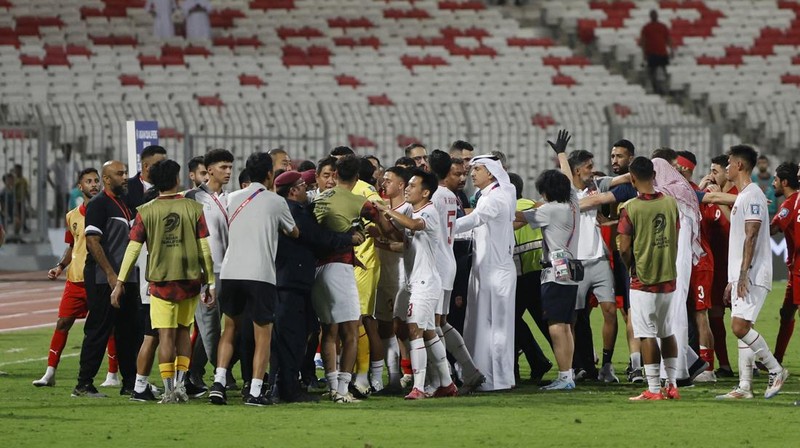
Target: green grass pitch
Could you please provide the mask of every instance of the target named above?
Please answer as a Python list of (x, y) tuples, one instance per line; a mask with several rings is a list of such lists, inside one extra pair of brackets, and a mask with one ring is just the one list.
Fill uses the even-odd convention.
[[(408, 402), (400, 398), (374, 397), (359, 404), (337, 405), (332, 403), (276, 405), (265, 409), (242, 406), (238, 393), (229, 394), (229, 406), (213, 407), (203, 398), (182, 406), (134, 403), (117, 395), (118, 390), (104, 390), (112, 396), (107, 399), (70, 398), (75, 381), (82, 328), (79, 324), (72, 330), (58, 374), (56, 387), (37, 389), (30, 384), (44, 372), (51, 329), (0, 334), (0, 370), (9, 373), (0, 377), (0, 447), (47, 446), (129, 446), (133, 447), (184, 446), (244, 447), (267, 446), (371, 447), (508, 446), (674, 446), (763, 446), (788, 447), (798, 444), (800, 408), (791, 404), (800, 398), (800, 376), (790, 377), (781, 394), (768, 401), (762, 395), (768, 378), (763, 374), (754, 381), (755, 400), (743, 402), (718, 402), (713, 397), (734, 387), (735, 379), (681, 389), (681, 401), (629, 402), (627, 398), (640, 392), (642, 385), (581, 383), (571, 392), (540, 392), (536, 386), (524, 382), (511, 392), (477, 394), (465, 397)], [(773, 348), (779, 320), (778, 315), (786, 283), (777, 282), (756, 326)], [(800, 335), (790, 344), (785, 364), (790, 371), (800, 373)], [(621, 328), (614, 360), (616, 371), (624, 371), (628, 352)], [(596, 349), (600, 347), (601, 314), (597, 310), (592, 314)], [(729, 337), (728, 344), (735, 371), (737, 353), (735, 341)], [(522, 377), (526, 378), (528, 367), (523, 360)], [(160, 384), (156, 371), (151, 379)]]

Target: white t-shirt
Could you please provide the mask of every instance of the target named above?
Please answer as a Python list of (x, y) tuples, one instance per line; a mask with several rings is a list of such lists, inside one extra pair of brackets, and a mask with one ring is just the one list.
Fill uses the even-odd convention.
[(416, 231), (405, 229), (404, 234), (405, 250), (403, 258), (406, 277), (406, 288), (413, 294), (429, 295), (433, 297), (440, 297), (442, 293), (441, 280), (437, 265), (437, 244), (440, 222), (434, 205), (430, 202), (418, 210), (413, 212), (409, 206), (406, 213), (410, 212), (413, 219), (422, 219), (425, 224), (424, 229)]
[(261, 183), (253, 182), (247, 188), (231, 193), (228, 197), (229, 234), (228, 245), (222, 264), (220, 279), (251, 280), (276, 284), (276, 275), (275, 260), (280, 230), (290, 231), (295, 227), (295, 223), (285, 199), (268, 190)]
[[(522, 212), (529, 225), (534, 228), (541, 228), (544, 242), (543, 251), (543, 257), (545, 261), (549, 261), (550, 252), (566, 251), (570, 259), (578, 252), (579, 241), (582, 236), (580, 225), (576, 225), (580, 220), (579, 204), (576, 189), (572, 188), (569, 203), (548, 202), (537, 208), (527, 210)], [(555, 276), (552, 268), (543, 268), (542, 273), (542, 283), (555, 281)], [(569, 285), (576, 284), (575, 282), (560, 281), (556, 283)]]
[[(580, 239), (577, 251), (577, 259), (582, 260), (591, 260), (607, 257), (606, 249), (600, 229), (597, 224), (597, 208), (590, 208), (580, 212)], [(596, 190), (590, 193), (588, 189), (577, 191), (577, 197), (579, 200), (592, 194), (597, 194)]]
[(437, 249), (437, 258), (439, 271), (441, 278), (442, 287), (447, 290), (452, 290), (453, 284), (456, 274), (456, 265), (453, 247), (455, 228), (455, 222), (457, 218), (457, 212), (458, 208), (457, 199), (454, 193), (445, 187), (440, 185), (436, 190), (431, 198), (438, 215), (439, 221), (442, 225), (438, 226), (439, 231)]
[(746, 222), (756, 221), (761, 223), (749, 273), (750, 283), (772, 290), (772, 261), (767, 198), (756, 183), (751, 183), (738, 194), (731, 211), (730, 224), (728, 266), (728, 282), (738, 281), (742, 262), (746, 235), (745, 226)]

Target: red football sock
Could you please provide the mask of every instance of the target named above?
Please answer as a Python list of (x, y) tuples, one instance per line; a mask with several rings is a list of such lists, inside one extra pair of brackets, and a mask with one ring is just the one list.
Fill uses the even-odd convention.
[(714, 350), (706, 348), (700, 348), (700, 358), (704, 361), (708, 363), (707, 371), (714, 371)]
[(62, 331), (56, 330), (53, 334), (51, 341), (48, 359), (48, 367), (57, 368), (64, 348), (66, 344), (68, 336), (68, 331)]
[(107, 344), (108, 368), (108, 373), (118, 373), (118, 368), (117, 353), (114, 335), (112, 334), (109, 338)]
[(795, 319), (787, 320), (781, 319), (774, 354), (779, 363), (783, 363), (783, 358), (788, 346), (790, 340), (792, 336), (795, 324)]
[(410, 359), (401, 359), (401, 368), (403, 373), (406, 374), (413, 374), (413, 372)]
[(730, 368), (731, 365), (728, 356), (726, 341), (726, 330), (723, 316), (717, 317), (709, 316), (710, 327), (714, 338), (714, 348), (720, 367), (726, 366)]

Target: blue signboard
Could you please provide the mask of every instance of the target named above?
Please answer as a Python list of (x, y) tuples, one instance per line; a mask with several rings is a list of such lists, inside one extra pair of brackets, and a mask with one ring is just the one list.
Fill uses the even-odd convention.
[(143, 149), (151, 145), (158, 145), (158, 121), (127, 121), (127, 143), (128, 169), (131, 176), (140, 171), (141, 169), (140, 155)]

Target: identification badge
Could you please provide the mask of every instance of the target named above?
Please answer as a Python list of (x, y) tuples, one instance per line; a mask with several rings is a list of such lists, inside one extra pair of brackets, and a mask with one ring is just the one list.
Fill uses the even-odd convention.
[(563, 250), (550, 252), (550, 262), (551, 260), (555, 280), (564, 282), (573, 280), (570, 273), (568, 253)]

